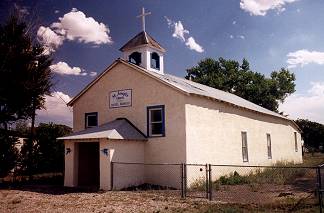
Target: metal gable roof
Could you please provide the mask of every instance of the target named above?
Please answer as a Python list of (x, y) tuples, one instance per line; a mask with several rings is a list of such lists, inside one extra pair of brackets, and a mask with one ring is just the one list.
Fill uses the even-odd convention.
[(58, 138), (56, 139), (63, 140), (72, 140), (89, 139), (93, 139), (104, 138), (116, 140), (128, 140), (145, 141), (147, 140), (146, 136), (131, 123), (131, 122), (124, 118), (120, 118), (97, 127), (90, 128), (77, 132), (71, 134), (67, 136)]
[(288, 120), (292, 121), (292, 120), (280, 114), (267, 109), (260, 106), (238, 96), (233, 94), (201, 84), (182, 78), (168, 74), (160, 74), (155, 72), (149, 71), (141, 67), (136, 65), (120, 59), (124, 63), (137, 68), (146, 73), (160, 80), (165, 83), (174, 87), (188, 94), (192, 94), (202, 96), (213, 99), (232, 104), (233, 105), (264, 114), (266, 114)]

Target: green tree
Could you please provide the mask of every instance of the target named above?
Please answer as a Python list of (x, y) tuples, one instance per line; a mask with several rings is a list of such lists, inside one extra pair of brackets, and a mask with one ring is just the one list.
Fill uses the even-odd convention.
[(63, 141), (57, 141), (56, 138), (64, 136), (68, 134), (72, 133), (72, 129), (68, 126), (51, 123), (47, 124), (42, 123), (37, 127), (35, 136), (38, 156), (37, 154), (37, 172), (63, 172), (64, 168), (64, 145)]
[(302, 131), (302, 138), (303, 136), (305, 146), (309, 148), (313, 148), (316, 150), (318, 150), (320, 146), (324, 147), (324, 125), (319, 123), (310, 121), (306, 119), (298, 119), (295, 121)]
[(245, 59), (243, 59), (242, 63), (232, 60), (227, 60), (223, 58), (216, 60), (210, 58), (206, 58), (198, 63), (198, 65), (191, 68), (187, 69), (187, 73), (186, 78), (199, 83), (237, 95), (256, 104), (273, 111), (278, 111), (279, 102), (283, 102), (287, 96), (295, 91), (295, 75), (287, 70), (283, 68), (279, 71), (272, 71), (270, 78), (266, 78), (263, 74), (250, 70), (249, 62)]
[(51, 56), (43, 54), (45, 50), (36, 38), (36, 34), (29, 30), (24, 20), (16, 13), (8, 18), (8, 20), (4, 25), (0, 25), (0, 127), (8, 130), (8, 125), (22, 119), (31, 119), (32, 122), (30, 138), (26, 142), (26, 147), (22, 153), (27, 167), (31, 167), (34, 151), (34, 129), (36, 110), (44, 108), (45, 96), (50, 94), (52, 74), (49, 67), (52, 62)]
[(39, 43), (35, 37), (36, 35), (29, 31), (24, 21), (19, 16), (19, 14), (15, 14), (10, 16), (8, 20), (4, 25), (0, 25), (0, 110), (0, 123), (5, 127), (9, 124), (18, 120), (23, 119), (32, 118), (32, 122), (36, 110), (44, 108), (44, 99), (45, 95), (50, 95), (52, 75), (51, 71), (49, 67), (52, 62), (51, 56), (42, 54), (44, 50), (43, 46)]
[(0, 129), (0, 177), (4, 177), (7, 176), (8, 172), (14, 168), (16, 164), (18, 153), (18, 151), (15, 145), (17, 141), (17, 138), (12, 134), (8, 131), (3, 129)]

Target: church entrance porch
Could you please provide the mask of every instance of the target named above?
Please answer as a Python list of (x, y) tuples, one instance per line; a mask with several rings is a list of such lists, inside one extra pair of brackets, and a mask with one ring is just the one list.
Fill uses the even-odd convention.
[(78, 161), (78, 186), (83, 187), (91, 187), (99, 188), (100, 179), (99, 158), (99, 142), (79, 142), (81, 143), (77, 143), (79, 152)]

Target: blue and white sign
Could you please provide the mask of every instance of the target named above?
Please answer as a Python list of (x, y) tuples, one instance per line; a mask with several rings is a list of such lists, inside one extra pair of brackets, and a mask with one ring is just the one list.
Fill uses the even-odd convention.
[(112, 91), (110, 94), (110, 100), (109, 98), (110, 108), (128, 107), (132, 105), (132, 90), (130, 89), (126, 89), (124, 90)]

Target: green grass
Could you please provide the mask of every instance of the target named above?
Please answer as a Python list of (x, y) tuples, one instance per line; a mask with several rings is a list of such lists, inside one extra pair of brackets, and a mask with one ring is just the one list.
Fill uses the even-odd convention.
[[(247, 175), (242, 175), (237, 171), (232, 172), (228, 175), (222, 176), (214, 182), (216, 186), (219, 185), (232, 185), (253, 184), (284, 184), (291, 183), (297, 179), (297, 178), (302, 177), (307, 173), (308, 169), (298, 168), (259, 168), (257, 169), (251, 168), (251, 170)], [(281, 167), (288, 166), (292, 166), (292, 163), (277, 163), (275, 166)]]

